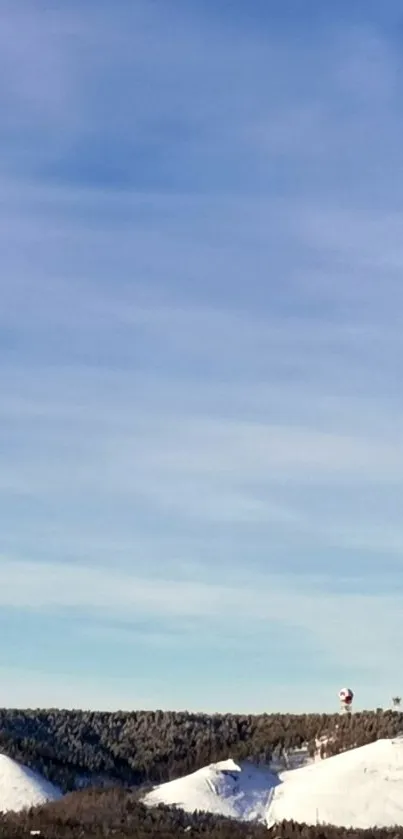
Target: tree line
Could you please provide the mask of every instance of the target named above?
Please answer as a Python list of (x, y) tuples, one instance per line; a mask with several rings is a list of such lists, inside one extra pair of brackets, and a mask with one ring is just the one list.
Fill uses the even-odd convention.
[(306, 745), (312, 755), (319, 747), (324, 758), (355, 746), (364, 745), (384, 737), (392, 737), (403, 730), (403, 714), (399, 711), (366, 711), (342, 716), (338, 714), (266, 714), (254, 715), (218, 714), (214, 715), (164, 711), (98, 712), (57, 710), (24, 710), (0, 709), (0, 751), (36, 770), (67, 792), (87, 784), (137, 786), (151, 785), (171, 780), (194, 771), (204, 765), (231, 757), (235, 759), (250, 759), (257, 763), (265, 763), (274, 758), (279, 759), (293, 749)]

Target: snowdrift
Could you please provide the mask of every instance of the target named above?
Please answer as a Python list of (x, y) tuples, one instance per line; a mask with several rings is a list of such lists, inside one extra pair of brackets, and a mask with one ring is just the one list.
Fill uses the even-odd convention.
[(210, 765), (182, 778), (160, 785), (145, 796), (144, 803), (150, 806), (155, 806), (161, 803), (181, 808), (187, 812), (204, 811), (246, 821), (264, 821), (268, 802), (273, 787), (279, 782), (278, 777), (269, 771), (244, 762), (239, 764), (230, 759), (229, 760)]
[(284, 819), (309, 824), (325, 823), (350, 828), (392, 827), (403, 824), (403, 737), (390, 740), (382, 740), (309, 765), (276, 774), (270, 771), (245, 762), (239, 763), (230, 760), (208, 766), (186, 777), (158, 786), (144, 797), (144, 801), (149, 807), (162, 803), (176, 806), (188, 812), (205, 811), (241, 820), (265, 822), (269, 828)]
[(0, 754), (0, 812), (18, 811), (59, 799), (62, 795), (61, 791), (39, 775), (28, 768), (19, 764), (5, 755)]

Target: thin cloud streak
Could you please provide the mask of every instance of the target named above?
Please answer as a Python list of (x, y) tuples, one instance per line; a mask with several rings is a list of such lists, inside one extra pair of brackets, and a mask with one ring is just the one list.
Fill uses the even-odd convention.
[[(210, 626), (229, 630), (241, 612), (246, 625), (246, 639), (252, 630), (251, 644), (261, 644), (267, 631), (271, 632), (274, 624), (279, 632), (294, 632), (294, 645), (299, 642), (299, 633), (304, 632), (308, 654), (314, 650), (336, 668), (347, 662), (364, 676), (370, 671), (390, 675), (396, 664), (397, 642), (402, 626), (402, 599), (397, 593), (388, 595), (326, 594), (315, 586), (315, 579), (305, 580), (303, 586), (291, 587), (289, 579), (271, 575), (254, 577), (238, 586), (184, 582), (179, 580), (153, 579), (81, 566), (77, 567), (47, 563), (25, 563), (3, 560), (0, 569), (1, 588), (0, 601), (2, 606), (32, 612), (70, 608), (74, 621), (81, 612), (88, 619), (93, 615), (104, 620), (114, 618), (125, 622), (128, 628), (142, 617), (164, 619), (174, 617), (180, 633), (182, 620), (192, 620), (196, 631), (201, 631), (204, 620)], [(346, 614), (354, 619), (354, 633), (345, 633)], [(150, 623), (149, 633), (154, 644), (156, 635)]]

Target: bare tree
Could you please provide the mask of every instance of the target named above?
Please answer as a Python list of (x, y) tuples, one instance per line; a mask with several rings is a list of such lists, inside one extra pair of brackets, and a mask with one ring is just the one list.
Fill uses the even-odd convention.
[(401, 704), (401, 697), (399, 696), (396, 696), (392, 697), (392, 703), (393, 707), (397, 709)]

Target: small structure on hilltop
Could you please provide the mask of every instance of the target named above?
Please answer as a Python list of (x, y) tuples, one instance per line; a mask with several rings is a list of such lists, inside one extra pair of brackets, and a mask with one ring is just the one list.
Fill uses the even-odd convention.
[(353, 691), (349, 688), (342, 688), (338, 694), (341, 707), (341, 711), (344, 713), (351, 712), (352, 705), (354, 696)]

